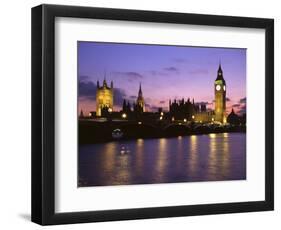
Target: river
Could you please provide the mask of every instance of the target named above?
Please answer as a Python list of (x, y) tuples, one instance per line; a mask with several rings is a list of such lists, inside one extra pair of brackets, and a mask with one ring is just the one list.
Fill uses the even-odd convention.
[(99, 144), (80, 145), (79, 150), (78, 165), (79, 179), (78, 186), (96, 186), (117, 185), (140, 184), (168, 183), (185, 182), (213, 181), (232, 180), (241, 180), (246, 179), (246, 133), (221, 133), (217, 134), (182, 136), (171, 138), (147, 139), (141, 139), (111, 142)]

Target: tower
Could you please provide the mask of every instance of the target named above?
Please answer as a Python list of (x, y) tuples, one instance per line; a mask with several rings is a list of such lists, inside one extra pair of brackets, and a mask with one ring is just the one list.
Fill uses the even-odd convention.
[(97, 81), (96, 101), (96, 116), (102, 116), (102, 111), (106, 108), (108, 112), (113, 111), (113, 84), (112, 80), (111, 83), (110, 88), (107, 84), (105, 76), (103, 82), (103, 83), (100, 87), (99, 81)]
[(140, 83), (138, 95), (137, 99), (136, 104), (137, 107), (139, 112), (145, 112), (145, 104), (142, 92), (141, 84)]
[(221, 64), (219, 64), (219, 67), (217, 73), (217, 77), (215, 81), (214, 88), (215, 86), (215, 120), (222, 123), (226, 123), (226, 112), (225, 114), (226, 108), (226, 85), (225, 81), (223, 77), (223, 72), (221, 66)]

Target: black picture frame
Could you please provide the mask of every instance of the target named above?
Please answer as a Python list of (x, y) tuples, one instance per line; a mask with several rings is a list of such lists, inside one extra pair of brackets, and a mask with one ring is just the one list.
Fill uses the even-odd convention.
[[(193, 14), (116, 9), (54, 5), (41, 5), (32, 8), (32, 221), (42, 225), (64, 224), (90, 222), (123, 220), (149, 218), (155, 218), (215, 214), (273, 210), (274, 206), (274, 20), (270, 19)], [(164, 207), (95, 211), (64, 213), (55, 213), (55, 90), (55, 49), (54, 45), (55, 29), (55, 17), (63, 17), (118, 20), (145, 22), (221, 26), (248, 28), (260, 28), (265, 29), (266, 36), (265, 41), (265, 94), (265, 144), (265, 200), (233, 203), (226, 203)]]

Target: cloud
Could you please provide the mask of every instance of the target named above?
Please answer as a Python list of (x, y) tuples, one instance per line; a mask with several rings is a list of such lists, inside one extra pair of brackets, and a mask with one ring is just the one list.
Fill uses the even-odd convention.
[(130, 71), (126, 72), (122, 72), (118, 71), (116, 72), (114, 72), (112, 73), (118, 76), (125, 77), (129, 80), (127, 81), (130, 81), (131, 82), (135, 80), (139, 80), (143, 79), (143, 75), (137, 72)]
[(243, 104), (239, 103), (238, 103), (231, 105), (229, 109), (232, 110), (230, 109), (234, 108), (236, 113), (240, 115), (240, 116), (246, 113), (246, 106), (243, 102)]
[[(96, 93), (97, 85), (94, 83), (90, 81), (87, 82), (79, 81), (79, 99), (84, 100), (96, 101)], [(123, 103), (123, 99), (126, 98), (126, 94), (124, 90), (119, 88), (115, 88), (113, 89), (114, 95), (114, 105), (121, 106)]]
[(246, 114), (246, 105), (242, 105), (239, 109), (238, 113), (241, 115)]
[(196, 75), (204, 74), (208, 74), (208, 70), (206, 69), (196, 69), (189, 71), (189, 74)]
[(187, 61), (183, 58), (174, 58), (173, 61), (177, 63), (183, 63)]
[(199, 105), (212, 105), (212, 102), (200, 101), (202, 102), (197, 102), (194, 104)]
[(165, 104), (165, 101), (163, 100), (158, 102), (160, 103), (158, 104)]
[(169, 76), (169, 74), (168, 73), (163, 71), (151, 70), (152, 71), (148, 71), (148, 73), (154, 76)]
[(150, 111), (153, 112), (157, 112), (160, 107), (158, 106), (147, 104), (145, 104), (146, 108)]
[(227, 97), (226, 96), (226, 100), (227, 102), (231, 101), (231, 99)]
[(239, 103), (246, 103), (246, 97), (242, 98), (239, 100)]
[(90, 77), (86, 75), (80, 75), (79, 77), (79, 81), (83, 81), (81, 82), (85, 81), (88, 81)]
[(233, 104), (232, 107), (234, 108), (238, 108), (242, 105), (240, 104)]
[(96, 84), (90, 81), (86, 82), (82, 81), (79, 81), (79, 98), (83, 99), (94, 100), (95, 100), (96, 94), (96, 88), (97, 88)]
[(177, 68), (173, 66), (169, 67), (164, 68), (165, 71), (172, 72), (178, 72), (179, 71), (178, 68)]
[(135, 95), (128, 97), (133, 100), (136, 100), (137, 98), (137, 96), (133, 96)]
[(124, 90), (119, 88), (115, 88), (113, 89), (114, 95), (114, 105), (118, 105), (119, 106), (123, 105), (123, 101), (125, 97), (126, 99), (126, 94)]

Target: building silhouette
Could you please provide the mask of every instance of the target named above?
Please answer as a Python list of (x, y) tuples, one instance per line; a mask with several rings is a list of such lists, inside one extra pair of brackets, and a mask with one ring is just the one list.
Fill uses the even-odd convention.
[[(207, 109), (206, 103), (196, 103), (193, 98), (191, 101), (190, 98), (177, 100), (169, 101), (169, 111), (164, 114), (166, 114), (163, 119), (170, 119), (173, 121), (178, 120), (191, 121), (203, 123), (212, 122), (227, 123), (226, 108), (226, 82), (223, 76), (223, 71), (220, 62), (217, 72), (217, 76), (214, 83), (214, 100), (215, 106), (214, 110)], [(110, 116), (113, 117), (122, 115), (126, 114), (126, 118), (139, 118), (153, 112), (146, 111), (144, 97), (141, 84), (140, 83), (137, 98), (132, 104), (124, 98), (121, 111), (117, 112), (113, 111), (114, 102), (113, 101), (114, 94), (113, 89), (113, 83), (111, 80), (110, 88), (107, 84), (105, 77), (104, 78), (103, 83), (100, 87), (99, 81), (97, 81), (96, 104), (96, 117), (106, 117)], [(158, 114), (162, 113), (162, 108), (159, 108)], [(235, 116), (231, 114), (230, 119)]]
[(174, 100), (173, 102), (169, 101), (169, 112), (173, 119), (177, 120), (182, 119), (186, 119), (187, 121), (204, 122), (214, 122), (214, 121), (222, 123), (226, 123), (226, 83), (223, 77), (223, 72), (220, 63), (217, 73), (217, 77), (214, 84), (215, 90), (215, 111), (209, 110), (208, 111), (205, 103), (195, 103), (193, 98), (192, 103), (189, 98), (185, 101), (184, 99), (180, 100)]
[(176, 100), (176, 98), (172, 103), (170, 99), (169, 102), (169, 110), (170, 116), (177, 120), (183, 119), (192, 120), (192, 116), (196, 115), (194, 114), (200, 111), (200, 106), (195, 104), (193, 98), (192, 103), (189, 98), (185, 101), (184, 98), (180, 100)]
[(135, 102), (133, 102), (132, 107), (129, 101), (125, 99), (123, 101), (122, 112), (128, 114), (133, 114), (131, 113), (138, 114), (138, 115), (143, 113), (146, 112), (145, 107), (145, 103), (142, 91), (141, 84), (140, 84), (137, 98)]
[(102, 116), (103, 113), (106, 113), (110, 111), (113, 111), (113, 95), (114, 97), (113, 88), (113, 83), (111, 80), (110, 88), (107, 84), (105, 76), (103, 82), (102, 86), (100, 86), (99, 81), (97, 81), (96, 100), (96, 116)]
[(227, 118), (227, 122), (231, 124), (239, 124), (240, 122), (239, 116), (236, 114), (235, 113), (232, 107), (232, 110), (230, 114), (229, 114)]
[(122, 111), (123, 112), (127, 114), (131, 113), (132, 111), (131, 105), (129, 101), (126, 101), (124, 98), (123, 102)]
[(140, 83), (138, 94), (137, 101), (136, 99), (136, 104), (134, 106), (134, 111), (138, 113), (142, 113), (145, 112), (145, 103), (142, 91), (141, 85)]

